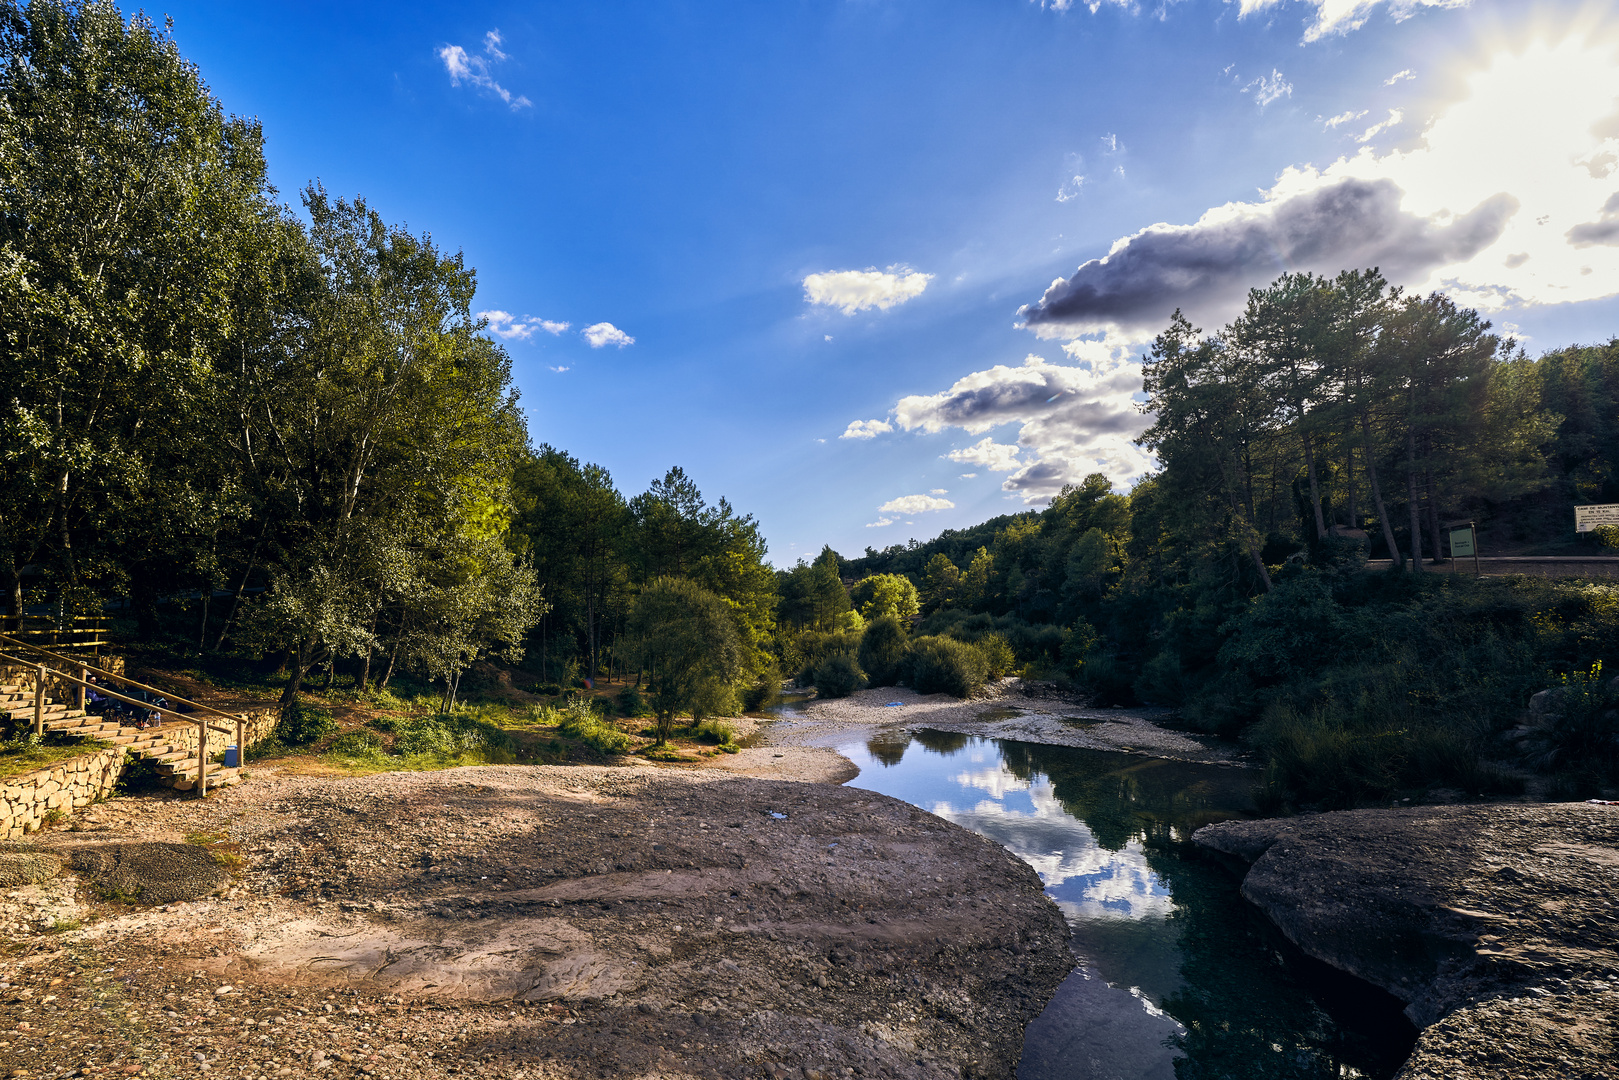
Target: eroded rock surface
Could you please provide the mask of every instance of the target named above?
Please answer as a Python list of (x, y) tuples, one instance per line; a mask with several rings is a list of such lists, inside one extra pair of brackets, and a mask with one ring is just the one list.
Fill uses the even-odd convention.
[(1391, 992), (1407, 1004), (1407, 1014), (1424, 1030), (1401, 1080), (1614, 1077), (1619, 1070), (1619, 807), (1582, 804), (1499, 804), (1348, 812), (1207, 826), (1193, 836), (1198, 843), (1251, 864), (1241, 890), (1306, 952)]
[[(1032, 871), (997, 845), (894, 799), (842, 787), (647, 769), (496, 767), (347, 779), (259, 778), (207, 800), (148, 803), (143, 827), (153, 834), (225, 833), (246, 867), (225, 898), (132, 911), (108, 905), (84, 929), (51, 937), (57, 954), (15, 959), (15, 984), (117, 969), (118, 982), (101, 985), (96, 1023), (106, 1022), (115, 991), (125, 1062), (175, 1062), (200, 1052), (211, 1069), (231, 1070), (271, 1057), (281, 1075), (314, 1075), (355, 1062), (374, 1076), (435, 1077), (476, 1064), (494, 1075), (538, 1077), (1002, 1077), (1014, 1073), (1024, 1029), (1071, 967), (1065, 924)], [(40, 997), (5, 1000), (0, 989), (0, 1034), (25, 1047), (34, 1073), (81, 1065), (70, 1041), (45, 1034), (72, 1011), (27, 1012)], [(252, 1041), (199, 1043), (197, 1035), (251, 1022)]]

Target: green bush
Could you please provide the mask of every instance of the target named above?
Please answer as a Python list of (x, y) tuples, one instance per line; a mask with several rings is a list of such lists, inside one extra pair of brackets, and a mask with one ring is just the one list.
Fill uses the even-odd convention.
[(598, 715), (588, 700), (582, 697), (572, 697), (560, 711), (559, 729), (561, 733), (603, 753), (612, 754), (626, 753), (635, 746), (635, 740)]
[(895, 615), (882, 615), (870, 620), (861, 638), (858, 655), (858, 665), (865, 672), (870, 686), (894, 686), (899, 680), (907, 649), (907, 636), (904, 624)]
[(1527, 763), (1536, 768), (1551, 771), (1586, 771), (1609, 778), (1619, 772), (1619, 679), (1604, 679), (1602, 661), (1597, 661), (1587, 670), (1564, 674), (1552, 694), (1553, 700), (1549, 708), (1532, 722), (1524, 747)]
[(630, 718), (637, 718), (650, 716), (651, 712), (638, 688), (630, 684), (621, 690), (616, 696), (618, 710), (623, 715)]
[(920, 694), (947, 693), (964, 699), (980, 693), (988, 676), (988, 666), (981, 651), (973, 646), (950, 637), (926, 636), (914, 639), (907, 652), (903, 674), (914, 690)]
[(742, 696), (744, 711), (750, 713), (762, 712), (778, 704), (781, 699), (781, 673), (774, 665), (770, 665), (760, 677), (744, 689)]
[(509, 757), (514, 749), (510, 734), (500, 727), (470, 712), (460, 712), (419, 717), (400, 722), (394, 748), (396, 754), (407, 756), (423, 755), (446, 759), (470, 755)]
[(725, 746), (734, 745), (734, 730), (728, 725), (716, 720), (705, 720), (696, 725), (693, 733), (697, 741), (712, 745)]
[(1015, 665), (1017, 658), (1011, 646), (1005, 637), (999, 633), (990, 633), (978, 641), (975, 646), (983, 656), (986, 666), (988, 679), (994, 681), (1003, 678), (1011, 672)]
[(294, 702), (291, 709), (280, 717), (273, 731), (273, 738), (283, 746), (292, 747), (307, 745), (336, 730), (337, 724), (329, 712)]
[(852, 656), (857, 653), (861, 637), (861, 632), (840, 630), (835, 632), (805, 631), (790, 640), (787, 652), (797, 658), (798, 672), (796, 681), (802, 686), (814, 685), (815, 670), (825, 661), (837, 655)]
[(812, 681), (819, 696), (826, 698), (843, 698), (866, 686), (866, 676), (852, 657), (846, 654), (837, 654), (823, 661), (814, 669)]

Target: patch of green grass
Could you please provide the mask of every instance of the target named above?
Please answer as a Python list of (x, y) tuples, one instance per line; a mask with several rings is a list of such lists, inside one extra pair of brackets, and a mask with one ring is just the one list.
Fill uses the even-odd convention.
[(104, 749), (111, 745), (100, 740), (68, 740), (62, 737), (49, 734), (39, 739), (30, 733), (0, 742), (0, 779), (26, 774), (89, 753)]
[(558, 712), (557, 726), (560, 733), (605, 754), (623, 754), (634, 748), (635, 740), (611, 722), (597, 715), (589, 701), (581, 697), (574, 697)]

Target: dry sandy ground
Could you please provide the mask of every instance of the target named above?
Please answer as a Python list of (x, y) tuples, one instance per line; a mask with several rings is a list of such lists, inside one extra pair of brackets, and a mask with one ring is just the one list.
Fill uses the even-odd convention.
[(127, 797), (90, 809), (72, 830), (40, 836), (42, 847), (212, 838), (226, 862), (243, 861), (216, 896), (155, 906), (98, 899), (87, 882), (67, 876), (8, 891), (0, 918), (10, 937), (0, 953), (0, 1073), (31, 1080), (122, 1075), (500, 1077), (1005, 1077), (1014, 1073), (1024, 1030), (1071, 967), (1066, 926), (1030, 868), (991, 842), (893, 799), (835, 785), (854, 770), (827, 749), (760, 747), (699, 768), (502, 766), (349, 778), (258, 775), (205, 801)]
[(1171, 710), (1158, 708), (1092, 708), (1037, 684), (1025, 689), (1019, 680), (1008, 679), (991, 688), (987, 696), (964, 701), (946, 694), (920, 695), (903, 686), (863, 690), (843, 699), (813, 700), (799, 708), (789, 710), (769, 728), (766, 739), (779, 746), (832, 746), (884, 730), (925, 728), (986, 737), (1092, 749), (1137, 753), (1149, 756), (1238, 767), (1244, 765), (1234, 744), (1158, 726), (1171, 715)]

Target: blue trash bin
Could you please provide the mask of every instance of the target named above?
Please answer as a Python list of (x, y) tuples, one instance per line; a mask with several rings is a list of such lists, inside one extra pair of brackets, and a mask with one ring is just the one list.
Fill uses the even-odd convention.
[(226, 746), (224, 766), (227, 768), (235, 768), (239, 767), (239, 748), (235, 745)]

